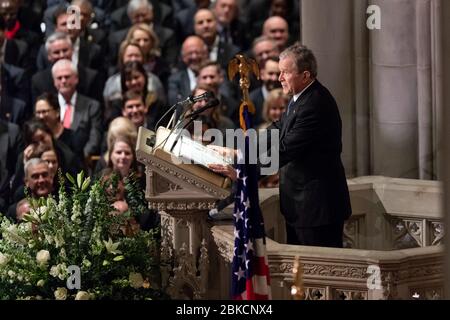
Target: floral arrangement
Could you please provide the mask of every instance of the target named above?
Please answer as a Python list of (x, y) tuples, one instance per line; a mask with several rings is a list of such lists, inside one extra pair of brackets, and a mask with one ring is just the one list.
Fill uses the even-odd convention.
[(98, 180), (93, 183), (81, 173), (75, 179), (68, 175), (72, 192), (66, 192), (64, 179), (60, 173), (60, 187), (57, 199), (51, 196), (37, 200), (29, 199), (32, 209), (21, 224), (14, 224), (5, 217), (0, 217), (0, 299), (55, 299), (59, 300), (114, 299), (128, 300), (135, 299), (163, 299), (168, 297), (159, 288), (159, 255), (158, 230), (145, 231), (138, 229), (134, 218), (135, 214), (145, 209), (143, 193), (137, 186), (136, 179), (132, 177), (125, 181), (129, 209), (120, 215), (111, 204), (115, 186), (115, 182)]

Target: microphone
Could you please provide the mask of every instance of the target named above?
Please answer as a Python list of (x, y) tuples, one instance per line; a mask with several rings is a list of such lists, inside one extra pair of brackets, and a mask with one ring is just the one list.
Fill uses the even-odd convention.
[(214, 98), (214, 99), (210, 101), (204, 106), (197, 110), (193, 112), (189, 115), (190, 119), (193, 120), (199, 115), (206, 110), (217, 106), (221, 103), (220, 102), (217, 98)]
[(161, 122), (169, 113), (175, 109), (176, 109), (175, 112), (179, 111), (178, 110), (178, 106), (182, 106), (182, 109), (186, 109), (190, 107), (195, 103), (201, 100), (206, 99), (215, 98), (215, 96), (212, 92), (208, 91), (207, 91), (202, 94), (197, 96), (190, 96), (184, 100), (176, 103), (169, 108), (160, 118), (155, 126), (156, 131), (158, 127)]
[(214, 94), (212, 92), (208, 91), (207, 91), (202, 94), (195, 96), (190, 96), (184, 100), (177, 103), (178, 104), (183, 106), (184, 107), (189, 107), (193, 105), (195, 103), (201, 100), (209, 99), (214, 98)]
[(206, 105), (199, 109), (193, 112), (189, 115), (189, 119), (180, 131), (175, 139), (173, 144), (170, 150), (170, 152), (172, 152), (180, 137), (184, 129), (186, 129), (202, 112), (210, 108), (215, 107), (221, 102), (216, 98), (212, 99), (214, 100), (209, 101)]

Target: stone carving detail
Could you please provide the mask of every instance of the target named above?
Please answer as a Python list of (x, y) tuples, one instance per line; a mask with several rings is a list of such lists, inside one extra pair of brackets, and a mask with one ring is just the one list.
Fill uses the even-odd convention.
[(399, 271), (398, 276), (398, 280), (401, 280), (411, 278), (417, 278), (435, 275), (442, 275), (444, 272), (442, 262), (431, 265), (416, 267), (411, 267), (405, 270), (403, 270)]
[(226, 262), (232, 263), (233, 258), (234, 254), (234, 248), (233, 244), (228, 242), (225, 240), (219, 239), (216, 237), (214, 237), (214, 240), (220, 255)]
[(162, 211), (172, 210), (174, 211), (197, 210), (209, 210), (214, 207), (215, 201), (211, 200), (212, 201), (200, 201), (194, 202), (188, 201), (182, 202), (181, 200), (176, 202), (172, 201), (168, 201), (158, 200), (158, 203), (150, 203), (150, 208), (155, 210)]
[[(366, 273), (367, 269), (362, 267), (353, 267), (337, 265), (310, 264), (309, 264), (303, 264), (303, 270), (305, 275), (314, 275), (336, 277), (341, 277), (362, 279), (366, 279), (367, 275)], [(277, 269), (276, 265), (271, 268), (271, 272), (275, 273), (292, 274), (293, 263), (281, 263)]]
[(398, 291), (397, 290), (398, 274), (392, 272), (388, 272), (387, 275), (383, 274), (382, 275), (383, 296), (384, 300), (392, 300), (397, 298)]
[(198, 267), (193, 254), (190, 253), (185, 242), (180, 249), (175, 255), (175, 259), (176, 267), (173, 268), (173, 276), (170, 277), (167, 292), (173, 299), (204, 299), (207, 287), (209, 266), (209, 259), (205, 240), (203, 240), (200, 250), (199, 266)]
[(358, 248), (359, 243), (358, 242), (357, 238), (359, 233), (359, 220), (357, 219), (351, 219), (345, 223), (343, 233), (343, 243), (344, 243), (343, 247), (346, 248)]
[(410, 288), (410, 295), (411, 299), (416, 300), (439, 300), (444, 299), (443, 292), (443, 287), (433, 287), (431, 288)]
[(445, 234), (444, 225), (442, 222), (431, 222), (431, 229), (433, 237), (431, 243), (431, 245), (440, 245), (442, 242), (443, 238)]
[(164, 215), (161, 215), (161, 233), (162, 237), (161, 246), (161, 264), (160, 268), (161, 272), (161, 280), (163, 287), (166, 287), (168, 284), (173, 262), (173, 232), (170, 221), (170, 218)]
[(406, 220), (395, 218), (391, 218), (390, 220), (393, 227), (393, 248), (398, 249), (402, 249), (418, 247), (422, 244), (421, 238), (422, 232), (421, 221), (416, 221)]
[(368, 300), (368, 295), (366, 291), (352, 290), (340, 289), (336, 289), (334, 290), (333, 291), (333, 299), (336, 300)]
[(209, 267), (210, 263), (209, 258), (207, 247), (207, 243), (206, 239), (203, 239), (202, 242), (200, 249), (199, 265), (198, 270), (199, 271), (200, 285), (202, 292), (202, 294), (205, 294), (207, 289), (208, 283), (208, 279)]
[(305, 289), (305, 300), (326, 300), (326, 293), (325, 288), (307, 287)]
[(174, 176), (188, 184), (196, 187), (211, 195), (219, 197), (222, 196), (217, 192), (219, 191), (215, 190), (208, 186), (181, 173), (173, 170), (172, 168), (166, 166), (162, 163), (160, 162), (147, 159), (146, 164), (147, 162), (147, 166), (151, 166), (155, 167), (169, 175)]
[(420, 247), (424, 246), (424, 243), (422, 239), (423, 230), (422, 225), (422, 221), (420, 220), (404, 220), (405, 225), (408, 233), (417, 243)]

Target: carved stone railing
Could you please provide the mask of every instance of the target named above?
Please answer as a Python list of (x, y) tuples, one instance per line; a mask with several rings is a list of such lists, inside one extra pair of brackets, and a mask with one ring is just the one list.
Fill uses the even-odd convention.
[[(346, 223), (344, 231), (345, 249), (285, 245), (284, 221), (279, 209), (278, 189), (266, 189), (260, 191), (260, 199), (266, 227), (268, 256), (271, 274), (273, 299), (291, 299), (290, 290), (293, 279), (292, 269), (295, 256), (299, 255), (304, 271), (303, 279), (305, 288), (306, 299), (328, 300), (333, 299), (351, 300), (366, 299), (439, 299), (443, 297), (443, 246), (439, 245), (444, 235), (440, 206), (441, 189), (438, 182), (376, 177), (365, 177), (349, 180), (353, 215)], [(214, 243), (211, 256), (211, 266), (221, 277), (211, 287), (211, 298), (224, 299), (229, 298), (229, 281), (234, 239), (232, 221), (211, 225), (211, 238)]]

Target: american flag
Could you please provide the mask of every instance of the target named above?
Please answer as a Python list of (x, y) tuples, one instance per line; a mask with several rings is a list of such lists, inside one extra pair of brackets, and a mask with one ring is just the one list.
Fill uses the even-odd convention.
[[(232, 265), (232, 298), (236, 300), (266, 300), (271, 299), (270, 278), (266, 249), (265, 232), (263, 218), (259, 205), (257, 167), (248, 163), (242, 164), (242, 161), (238, 161), (236, 172), (238, 177), (234, 211), (234, 230), (235, 240), (234, 253)], [(243, 114), (247, 128), (251, 128), (251, 116), (245, 106)], [(246, 135), (245, 142), (245, 149), (249, 151), (249, 139)], [(249, 153), (239, 152), (240, 155)]]

